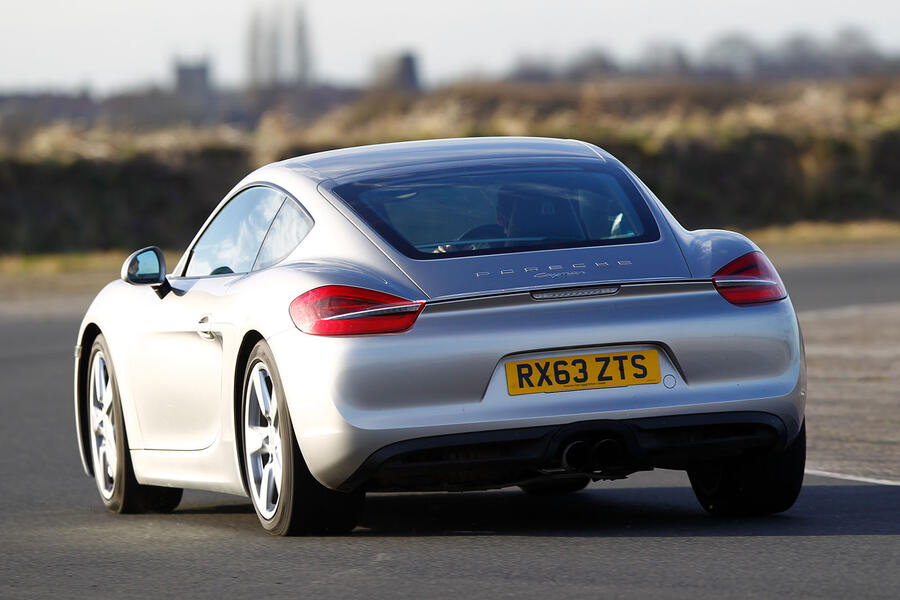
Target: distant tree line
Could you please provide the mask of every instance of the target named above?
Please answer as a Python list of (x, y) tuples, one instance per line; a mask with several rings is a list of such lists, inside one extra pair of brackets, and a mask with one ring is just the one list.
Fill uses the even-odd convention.
[(888, 54), (881, 50), (863, 29), (846, 26), (829, 39), (823, 39), (804, 33), (796, 33), (773, 45), (764, 45), (746, 33), (734, 32), (718, 36), (695, 57), (680, 44), (668, 41), (655, 41), (647, 44), (636, 59), (629, 61), (621, 59), (608, 49), (594, 48), (585, 51), (562, 65), (556, 65), (538, 58), (522, 57), (506, 78), (513, 81), (538, 83), (557, 81), (579, 82), (622, 76), (651, 77), (676, 77), (747, 81), (774, 81), (798, 78), (820, 78), (893, 74), (900, 72), (900, 56)]

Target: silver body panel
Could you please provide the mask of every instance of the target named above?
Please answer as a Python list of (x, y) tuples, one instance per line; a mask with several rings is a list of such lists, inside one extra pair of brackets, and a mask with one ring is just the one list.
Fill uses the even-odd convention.
[[(803, 421), (806, 379), (802, 340), (790, 299), (758, 306), (736, 306), (726, 302), (710, 284), (714, 271), (757, 246), (731, 231), (685, 231), (658, 200), (638, 181), (660, 229), (660, 240), (649, 243), (419, 261), (402, 256), (329, 192), (337, 178), (406, 163), (482, 158), (493, 153), (590, 157), (614, 162), (610, 155), (582, 142), (505, 138), (497, 140), (451, 140), (378, 146), (314, 155), (263, 167), (238, 184), (219, 207), (236, 192), (256, 182), (279, 186), (301, 202), (316, 222), (307, 238), (280, 264), (251, 274), (182, 278), (190, 247), (168, 278), (174, 291), (161, 300), (151, 289), (115, 281), (104, 288), (87, 311), (77, 341), (86, 355), (93, 333), (102, 330), (114, 361), (136, 477), (140, 482), (245, 494), (235, 433), (235, 379), (240, 380), (239, 352), (248, 335), (267, 339), (277, 361), (301, 452), (315, 478), (329, 487), (339, 488), (375, 450), (396, 442), (435, 435), (573, 423), (577, 421), (754, 410), (778, 416), (793, 435)], [(659, 349), (662, 373), (675, 383), (509, 396), (502, 365), (510, 359), (645, 348)], [(306, 291), (329, 283), (377, 289), (427, 305), (411, 330), (398, 334), (349, 337), (310, 336), (297, 330), (288, 313), (289, 302)], [(616, 293), (576, 299), (534, 300), (530, 290), (609, 285)], [(86, 472), (91, 472), (82, 437), (78, 364), (76, 359), (75, 402), (79, 445)], [(210, 336), (201, 336), (199, 322), (205, 317)]]

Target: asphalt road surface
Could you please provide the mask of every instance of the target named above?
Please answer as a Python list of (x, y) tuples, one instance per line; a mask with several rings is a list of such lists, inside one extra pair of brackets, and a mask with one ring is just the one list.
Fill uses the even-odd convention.
[[(785, 514), (759, 519), (718, 519), (707, 516), (695, 501), (684, 473), (665, 471), (638, 474), (622, 482), (593, 484), (586, 491), (566, 497), (538, 499), (513, 491), (458, 494), (370, 495), (361, 525), (351, 536), (277, 539), (263, 532), (245, 499), (191, 491), (173, 515), (116, 516), (103, 510), (92, 480), (83, 475), (75, 447), (71, 403), (72, 346), (78, 317), (34, 319), (3, 317), (0, 321), (0, 562), (0, 598), (55, 597), (290, 597), (335, 598), (669, 597), (897, 598), (900, 593), (900, 488), (809, 476), (797, 504)], [(819, 309), (848, 303), (895, 301), (900, 283), (900, 268), (878, 265), (851, 275), (853, 294), (838, 293), (849, 281), (819, 268), (782, 270), (798, 308)]]
[(833, 308), (850, 305), (895, 302), (900, 301), (900, 262), (873, 262), (848, 263), (835, 265), (821, 264), (798, 266), (779, 266), (778, 270), (790, 294), (795, 307), (801, 311)]

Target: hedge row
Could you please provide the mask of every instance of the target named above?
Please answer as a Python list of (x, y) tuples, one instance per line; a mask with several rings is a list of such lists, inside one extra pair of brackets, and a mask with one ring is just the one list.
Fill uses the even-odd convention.
[[(591, 139), (623, 160), (650, 186), (687, 228), (724, 227), (748, 228), (806, 220), (834, 221), (876, 218), (900, 220), (900, 131), (889, 131), (867, 140), (822, 138), (801, 140), (770, 134), (752, 134), (717, 143), (700, 140), (678, 140), (650, 150), (638, 141)], [(0, 253), (136, 248), (151, 243), (170, 248), (183, 248), (218, 201), (250, 168), (250, 158), (242, 150), (213, 150), (164, 160), (144, 156), (116, 162), (31, 163), (0, 160)], [(291, 155), (303, 154), (313, 148), (293, 148)]]
[(143, 157), (115, 162), (99, 161), (79, 161), (66, 164), (0, 161), (0, 253), (23, 252), (47, 252), (104, 249), (132, 249), (151, 244), (167, 248), (184, 248), (219, 200), (249, 170), (247, 158), (242, 152), (215, 151), (186, 156), (175, 162)]

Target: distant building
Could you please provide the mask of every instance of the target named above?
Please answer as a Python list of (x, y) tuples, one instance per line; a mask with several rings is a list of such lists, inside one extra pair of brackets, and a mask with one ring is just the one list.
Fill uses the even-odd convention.
[(378, 62), (375, 69), (374, 87), (381, 89), (414, 93), (420, 91), (416, 57), (411, 53), (407, 52), (399, 55), (383, 59)]
[(210, 79), (210, 68), (208, 60), (204, 60), (192, 63), (178, 61), (175, 65), (175, 76), (176, 82), (175, 91), (178, 96), (189, 101), (197, 101), (201, 102), (208, 99), (213, 95), (213, 91)]

